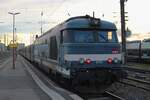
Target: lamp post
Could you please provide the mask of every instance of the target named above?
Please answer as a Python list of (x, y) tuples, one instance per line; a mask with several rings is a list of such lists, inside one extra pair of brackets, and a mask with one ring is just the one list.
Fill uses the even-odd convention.
[(41, 13), (41, 36), (43, 33), (43, 24), (42, 20), (43, 14), (43, 10)]
[[(9, 12), (7, 13), (13, 15), (13, 44), (14, 46), (14, 40), (15, 42), (14, 38), (15, 30), (15, 15), (20, 14), (19, 12), (15, 13)], [(15, 69), (15, 48), (13, 47), (13, 69)]]

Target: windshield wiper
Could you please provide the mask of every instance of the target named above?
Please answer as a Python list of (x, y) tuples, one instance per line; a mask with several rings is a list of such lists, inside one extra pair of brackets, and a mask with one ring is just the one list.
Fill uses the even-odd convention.
[(98, 35), (106, 41), (108, 41), (108, 39), (107, 39), (102, 35), (100, 34)]

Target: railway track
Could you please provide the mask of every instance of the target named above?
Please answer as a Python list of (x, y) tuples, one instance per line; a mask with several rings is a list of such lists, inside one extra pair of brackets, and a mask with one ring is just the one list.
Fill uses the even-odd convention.
[(150, 91), (150, 77), (149, 79), (150, 75), (150, 70), (136, 68), (126, 67), (124, 67), (124, 70), (128, 73), (128, 77), (122, 80), (123, 81), (118, 81), (121, 83), (125, 85), (127, 85), (135, 87), (148, 91)]
[(125, 100), (125, 99), (113, 93), (106, 91), (105, 90), (105, 94), (109, 96), (111, 96), (109, 97), (113, 100)]
[[(127, 98), (123, 100), (130, 100), (129, 98), (143, 98), (143, 97), (147, 99), (138, 99), (139, 100), (150, 100), (149, 98), (150, 88), (150, 71), (148, 70), (133, 68), (128, 67), (124, 67), (125, 71), (128, 73), (128, 77), (117, 82), (116, 81), (116, 86), (115, 83), (112, 87), (112, 91), (110, 87), (109, 92), (110, 90), (113, 94), (114, 93), (121, 96), (121, 97), (125, 98)], [(141, 91), (145, 91), (142, 93), (145, 93), (145, 95), (141, 93)], [(132, 100), (136, 100), (136, 99), (132, 99)], [(121, 95), (120, 94), (121, 92)]]
[(138, 82), (144, 84), (146, 84), (150, 86), (150, 81), (147, 81), (143, 80), (130, 77), (129, 77), (126, 79)]
[[(145, 80), (146, 78), (144, 77), (149, 77), (150, 73), (148, 70), (144, 70), (132, 68), (125, 68), (126, 71), (131, 71), (129, 72), (133, 74), (132, 76), (130, 73), (129, 77), (126, 78), (118, 82), (115, 83), (119, 83), (118, 84), (116, 88), (114, 86), (114, 90), (113, 87), (111, 91), (111, 88), (106, 91), (102, 95), (100, 94), (94, 95), (93, 98), (91, 94), (91, 96), (89, 95), (88, 95), (89, 97), (90, 98), (85, 100), (128, 100), (128, 98), (135, 98), (134, 96), (132, 97), (132, 95), (130, 95), (130, 91), (129, 91), (127, 91), (129, 89), (130, 90), (131, 86), (132, 87), (136, 90), (135, 91), (137, 90), (138, 91), (142, 90), (145, 91), (149, 93), (150, 91), (150, 81)], [(124, 93), (120, 95), (118, 91), (124, 91), (122, 90), (126, 89), (126, 92), (124, 92)], [(136, 72), (136, 76), (135, 74), (136, 77), (133, 77)], [(136, 98), (138, 98), (142, 97), (141, 96), (141, 94), (139, 97)], [(134, 94), (132, 92), (131, 90), (131, 94)], [(141, 100), (140, 98), (139, 100)], [(142, 100), (144, 100), (143, 98)], [(137, 76), (138, 75), (140, 76)]]
[(130, 80), (135, 81), (141, 83), (150, 85), (150, 70), (140, 69), (136, 68), (124, 67), (124, 69), (128, 74), (128, 75), (127, 79)]
[(85, 100), (125, 100), (125, 99), (111, 92), (107, 91), (103, 92), (105, 93), (99, 93), (95, 94), (97, 93), (91, 94), (80, 94), (81, 97)]
[[(122, 97), (123, 99), (121, 100), (150, 100), (150, 95), (149, 97), (150, 89), (150, 85), (145, 85), (144, 82), (142, 82), (140, 83), (139, 81), (137, 82), (133, 79), (134, 80), (130, 79), (126, 79), (119, 81), (112, 85), (108, 90), (110, 93), (117, 94), (115, 95)], [(118, 99), (117, 99), (115, 100), (120, 100)]]
[(118, 82), (125, 85), (127, 85), (138, 88), (145, 90), (150, 92), (150, 86), (149, 82), (137, 79), (129, 78), (125, 78), (127, 79), (124, 79), (121, 81)]
[(150, 70), (143, 69), (141, 68), (137, 68), (127, 67), (123, 67), (124, 70), (128, 71), (137, 72), (145, 74), (150, 74)]

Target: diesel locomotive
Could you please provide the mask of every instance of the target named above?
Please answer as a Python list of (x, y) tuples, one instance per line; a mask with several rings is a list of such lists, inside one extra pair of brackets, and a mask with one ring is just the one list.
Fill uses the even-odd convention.
[(59, 79), (57, 80), (63, 79), (68, 80), (72, 84), (77, 84), (82, 81), (91, 82), (91, 81), (96, 83), (99, 87), (112, 85), (111, 84), (120, 78), (124, 77), (123, 73), (124, 73), (121, 67), (122, 62), (122, 58), (121, 54), (120, 45), (118, 41), (116, 30), (117, 30), (115, 24), (111, 23), (112, 22), (102, 20), (98, 18), (91, 17), (87, 15), (85, 16), (81, 16), (73, 17), (69, 19), (49, 30), (39, 37), (37, 37), (33, 44), (21, 50), (20, 49), (20, 54), (32, 62), (39, 64), (39, 67), (42, 69), (46, 72), (55, 76)]

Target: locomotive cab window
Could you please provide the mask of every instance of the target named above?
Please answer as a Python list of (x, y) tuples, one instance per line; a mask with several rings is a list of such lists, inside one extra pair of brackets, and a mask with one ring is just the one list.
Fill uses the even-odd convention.
[(108, 32), (108, 40), (112, 40), (112, 32), (110, 32), (112, 31)]
[(66, 30), (64, 31), (63, 32), (63, 42), (66, 43), (89, 43), (94, 42), (94, 38), (92, 33), (90, 31), (86, 31), (74, 30)]
[(117, 42), (117, 38), (116, 33), (115, 31), (100, 31), (99, 33), (98, 31), (98, 36), (99, 42)]
[(107, 31), (95, 30), (64, 30), (63, 33), (63, 43), (99, 43), (103, 42), (101, 43), (107, 42), (105, 43), (110, 42), (118, 42), (117, 40), (116, 31), (109, 31), (105, 30)]

